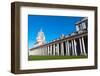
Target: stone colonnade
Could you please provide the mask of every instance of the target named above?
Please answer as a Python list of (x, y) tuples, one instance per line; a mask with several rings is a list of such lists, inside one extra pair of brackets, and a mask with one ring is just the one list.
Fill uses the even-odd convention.
[(50, 44), (45, 47), (47, 52), (47, 55), (60, 55), (65, 56), (63, 55), (72, 56), (85, 55), (86, 57), (87, 53), (87, 46), (86, 48), (87, 44), (87, 43), (84, 37), (84, 36), (74, 39), (68, 40), (62, 40), (62, 41)]
[(61, 56), (59, 55), (64, 56), (78, 56), (83, 55), (87, 56), (88, 54), (88, 50), (87, 52), (88, 48), (87, 46), (88, 42), (87, 39), (87, 35), (82, 35), (78, 37), (75, 37), (77, 36), (70, 38), (66, 38), (59, 40), (46, 44), (45, 45), (34, 48), (29, 51), (29, 55), (56, 55)]

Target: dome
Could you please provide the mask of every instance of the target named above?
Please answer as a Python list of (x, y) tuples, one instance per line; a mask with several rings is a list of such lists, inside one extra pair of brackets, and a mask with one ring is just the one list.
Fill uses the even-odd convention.
[(37, 46), (45, 44), (45, 36), (43, 30), (42, 32), (42, 28), (38, 33), (36, 40), (37, 40), (35, 45), (33, 46)]

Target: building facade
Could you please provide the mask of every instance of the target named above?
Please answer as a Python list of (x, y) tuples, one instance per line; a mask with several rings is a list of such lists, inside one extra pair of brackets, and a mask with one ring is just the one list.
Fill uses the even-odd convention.
[[(87, 56), (88, 54), (88, 18), (84, 17), (86, 18), (84, 18), (80, 21), (79, 21), (75, 24), (76, 28), (76, 32), (74, 32), (69, 35), (65, 36), (62, 34), (59, 39), (53, 40), (52, 42), (46, 43), (45, 42), (45, 37), (42, 31), (40, 33), (39, 35), (38, 33), (37, 42), (37, 43), (35, 47), (29, 50), (29, 55), (56, 55), (61, 56), (59, 55), (66, 56), (78, 56), (83, 55)], [(42, 35), (41, 33), (42, 32)], [(41, 34), (41, 37), (40, 35)]]

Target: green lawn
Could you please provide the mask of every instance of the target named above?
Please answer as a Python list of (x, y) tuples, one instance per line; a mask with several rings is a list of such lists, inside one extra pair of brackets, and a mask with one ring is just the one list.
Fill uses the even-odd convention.
[(49, 60), (62, 59), (76, 59), (89, 58), (86, 56), (32, 56), (32, 55), (28, 57), (29, 62), (31, 60)]

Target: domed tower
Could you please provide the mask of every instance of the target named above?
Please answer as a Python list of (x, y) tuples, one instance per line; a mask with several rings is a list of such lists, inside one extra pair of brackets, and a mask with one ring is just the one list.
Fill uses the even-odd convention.
[(37, 40), (35, 44), (34, 43), (34, 47), (39, 46), (45, 44), (46, 40), (45, 42), (45, 36), (43, 30), (42, 32), (42, 28), (38, 33), (36, 40)]

